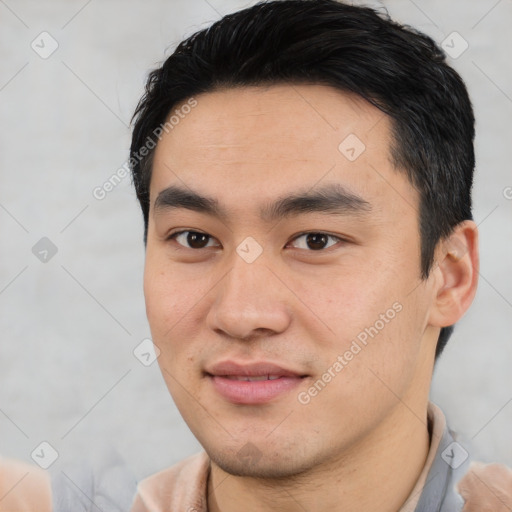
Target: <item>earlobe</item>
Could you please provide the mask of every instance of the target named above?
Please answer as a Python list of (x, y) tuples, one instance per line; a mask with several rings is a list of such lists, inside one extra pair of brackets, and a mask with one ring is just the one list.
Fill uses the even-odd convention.
[(479, 267), (478, 242), (478, 232), (476, 224), (472, 221), (468, 220), (458, 224), (449, 236), (439, 244), (436, 272), (439, 277), (429, 321), (430, 325), (438, 327), (443, 327), (455, 324), (464, 314), (472, 302), (476, 292)]

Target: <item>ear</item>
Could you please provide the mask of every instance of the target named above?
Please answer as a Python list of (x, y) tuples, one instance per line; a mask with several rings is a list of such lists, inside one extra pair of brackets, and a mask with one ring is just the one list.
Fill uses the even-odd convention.
[(449, 237), (439, 244), (437, 255), (437, 267), (432, 271), (436, 273), (435, 295), (429, 318), (429, 324), (438, 327), (445, 327), (455, 324), (464, 314), (472, 302), (476, 293), (479, 267), (478, 242), (478, 232), (476, 224), (472, 221), (468, 220), (457, 225)]

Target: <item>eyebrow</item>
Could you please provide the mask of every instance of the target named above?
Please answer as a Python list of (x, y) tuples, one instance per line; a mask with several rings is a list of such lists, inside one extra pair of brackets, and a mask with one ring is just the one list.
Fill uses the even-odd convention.
[[(313, 190), (297, 193), (279, 198), (273, 202), (263, 206), (260, 210), (260, 217), (267, 222), (271, 222), (288, 217), (311, 213), (321, 213), (345, 216), (350, 215), (361, 215), (369, 213), (372, 209), (371, 204), (358, 195), (351, 192), (341, 185), (336, 183), (317, 187)], [(192, 190), (173, 185), (161, 191), (156, 198), (154, 205), (154, 210), (156, 214), (173, 209), (186, 209), (216, 217), (227, 222), (229, 215), (228, 211), (220, 205), (217, 199), (202, 195)]]

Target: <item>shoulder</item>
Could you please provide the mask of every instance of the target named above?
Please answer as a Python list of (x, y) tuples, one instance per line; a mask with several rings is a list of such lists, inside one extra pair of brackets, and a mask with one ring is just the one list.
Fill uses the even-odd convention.
[(92, 510), (102, 510), (102, 512), (125, 512), (130, 509), (136, 494), (137, 482), (132, 472), (114, 449), (103, 448), (76, 462), (53, 465), (50, 470), (43, 470), (33, 464), (29, 464), (13, 459), (0, 459), (0, 512), (66, 512), (70, 510), (74, 512), (88, 512)]
[(421, 483), (422, 489), (417, 506), (414, 510), (420, 511), (429, 510), (438, 510), (442, 512), (483, 512), (487, 511), (498, 512), (512, 512), (512, 469), (502, 464), (484, 464), (473, 459), (472, 455), (475, 451), (470, 442), (448, 428), (444, 415), (438, 407), (430, 402), (429, 409), (429, 416), (432, 442), (429, 457), (431, 461), (427, 474)]
[(485, 464), (478, 462), (472, 462), (467, 472), (457, 485), (457, 490), (464, 499), (465, 504), (462, 512), (480, 512), (488, 510), (495, 512), (509, 512), (512, 508), (512, 469), (502, 464)]
[(15, 511), (32, 512), (50, 512), (52, 509), (51, 496), (51, 485), (48, 473), (36, 466), (12, 459), (5, 458), (0, 458), (0, 512), (10, 512)]
[(137, 494), (132, 512), (165, 512), (169, 510), (193, 510), (199, 512), (206, 510), (206, 488), (209, 471), (209, 458), (205, 452), (200, 452), (181, 461), (173, 466), (148, 477), (141, 481), (137, 487)]
[(88, 512), (92, 510), (101, 510), (105, 512), (124, 512), (130, 509), (135, 496), (137, 483), (134, 474), (116, 450), (109, 446), (102, 446), (87, 456), (74, 463), (51, 469), (51, 485), (53, 501), (53, 512), (62, 512), (70, 510), (74, 512)]

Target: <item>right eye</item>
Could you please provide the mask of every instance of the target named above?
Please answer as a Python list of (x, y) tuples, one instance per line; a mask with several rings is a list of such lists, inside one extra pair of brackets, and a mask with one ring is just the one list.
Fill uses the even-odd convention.
[(208, 242), (214, 240), (209, 234), (196, 231), (188, 230), (183, 230), (172, 233), (168, 236), (168, 240), (175, 240), (180, 245), (188, 249), (193, 249), (197, 250), (202, 249), (209, 247)]

